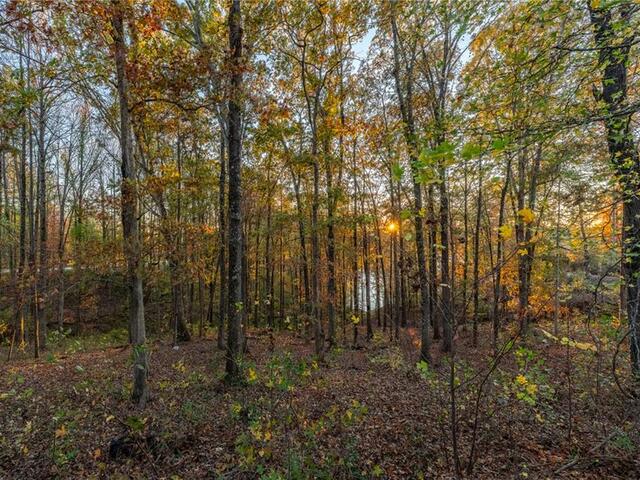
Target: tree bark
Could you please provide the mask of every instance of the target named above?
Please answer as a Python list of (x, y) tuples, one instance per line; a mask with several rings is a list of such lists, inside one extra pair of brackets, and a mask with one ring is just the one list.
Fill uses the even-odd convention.
[[(37, 199), (38, 221), (38, 239), (39, 251), (37, 279), (37, 295), (35, 300), (36, 304), (35, 307), (38, 335), (36, 346), (38, 350), (45, 347), (47, 326), (45, 305), (46, 303), (46, 286), (48, 271), (47, 228), (47, 202), (46, 179), (46, 148), (45, 141), (46, 119), (46, 110), (43, 97), (39, 99), (38, 138)], [(45, 95), (41, 91), (39, 95)]]
[(393, 44), (394, 60), (394, 76), (397, 94), (403, 122), (403, 131), (409, 154), (409, 161), (413, 177), (414, 217), (418, 270), (419, 274), (421, 313), (421, 346), (420, 357), (422, 361), (430, 362), (430, 345), (431, 339), (428, 332), (430, 320), (429, 295), (429, 289), (426, 265), (423, 225), (423, 213), (422, 190), (418, 178), (417, 162), (418, 158), (417, 143), (413, 113), (413, 104), (412, 91), (413, 87), (412, 66), (408, 65), (404, 89), (400, 76), (400, 61), (398, 32), (395, 15), (392, 15)]
[(232, 0), (228, 18), (229, 30), (229, 44), (231, 55), (231, 81), (230, 96), (228, 104), (228, 150), (229, 176), (228, 209), (229, 228), (228, 235), (228, 303), (227, 307), (228, 323), (228, 330), (226, 364), (227, 381), (236, 382), (241, 379), (241, 364), (242, 346), (241, 337), (243, 312), (242, 271), (242, 250), (243, 246), (242, 231), (242, 216), (241, 203), (242, 199), (241, 178), (241, 102), (243, 76), (242, 67), (242, 36), (240, 0)]
[(473, 264), (473, 329), (472, 336), (473, 346), (477, 346), (478, 342), (479, 292), (479, 259), (480, 235), (483, 195), (483, 181), (482, 162), (480, 159), (478, 168), (479, 174), (475, 224), (473, 250), (474, 255)]
[(598, 63), (602, 73), (600, 98), (603, 102), (606, 116), (604, 121), (609, 153), (620, 186), (623, 205), (623, 245), (622, 260), (624, 281), (626, 286), (626, 307), (629, 326), (630, 352), (632, 371), (636, 378), (640, 378), (640, 323), (638, 317), (640, 287), (640, 160), (631, 125), (631, 114), (622, 114), (618, 113), (628, 104), (628, 94), (627, 69), (630, 62), (629, 53), (637, 34), (632, 25), (632, 16), (637, 13), (637, 6), (631, 2), (623, 2), (617, 7), (613, 4), (595, 8), (594, 3), (587, 1), (596, 45), (599, 52)]
[(224, 325), (227, 314), (227, 306), (226, 301), (227, 287), (226, 276), (227, 272), (226, 265), (226, 227), (227, 227), (225, 214), (226, 176), (226, 168), (225, 149), (226, 147), (224, 126), (221, 120), (220, 145), (220, 163), (219, 186), (219, 193), (218, 197), (219, 203), (219, 228), (220, 246), (219, 261), (220, 279), (219, 308), (217, 330), (217, 347), (221, 350), (225, 348), (224, 339)]
[(143, 408), (148, 398), (147, 376), (148, 372), (148, 355), (146, 339), (140, 253), (141, 249), (137, 219), (137, 204), (136, 171), (132, 150), (131, 126), (129, 112), (129, 102), (128, 83), (126, 75), (126, 65), (127, 49), (125, 41), (123, 4), (118, 0), (112, 0), (113, 14), (112, 20), (118, 96), (120, 115), (120, 139), (122, 182), (121, 186), (124, 253), (127, 263), (127, 280), (129, 299), (129, 331), (134, 354), (134, 383), (131, 399)]

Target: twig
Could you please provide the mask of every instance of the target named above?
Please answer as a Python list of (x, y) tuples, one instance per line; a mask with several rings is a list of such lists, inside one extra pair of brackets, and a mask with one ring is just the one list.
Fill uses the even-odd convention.
[[(599, 443), (593, 447), (589, 451), (588, 449), (587, 455), (590, 455), (601, 448), (607, 443), (616, 435), (618, 434), (618, 430), (614, 430), (613, 432), (606, 437)], [(572, 467), (579, 462), (580, 458), (578, 455), (573, 460), (565, 464), (559, 468), (554, 471), (554, 475), (559, 473)]]

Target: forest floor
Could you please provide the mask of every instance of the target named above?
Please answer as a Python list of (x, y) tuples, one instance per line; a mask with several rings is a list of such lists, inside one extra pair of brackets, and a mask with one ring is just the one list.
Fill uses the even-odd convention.
[[(461, 474), (474, 479), (555, 478), (640, 478), (638, 404), (621, 393), (611, 374), (610, 358), (595, 354), (586, 343), (558, 342), (540, 334), (531, 335), (525, 347), (509, 343), (496, 365), (491, 360), (491, 348), (472, 348), (469, 332), (458, 336), (453, 391), (450, 387), (451, 365), (434, 344), (434, 367), (416, 367), (419, 331), (407, 327), (395, 343), (378, 333), (360, 348), (335, 348), (319, 363), (313, 360), (312, 343), (292, 334), (250, 331), (243, 386), (229, 386), (221, 381), (225, 358), (212, 339), (198, 339), (175, 348), (159, 340), (152, 344), (150, 382), (151, 399), (144, 410), (136, 409), (128, 400), (131, 386), (130, 351), (126, 345), (72, 353), (53, 350), (41, 360), (18, 360), (0, 365), (0, 479), (89, 478), (243, 479), (354, 478), (455, 478), (457, 456)], [(454, 449), (451, 424), (451, 392), (455, 393), (456, 444)], [(465, 474), (470, 458), (474, 459), (473, 473)], [(481, 339), (489, 338), (488, 331), (480, 330)]]

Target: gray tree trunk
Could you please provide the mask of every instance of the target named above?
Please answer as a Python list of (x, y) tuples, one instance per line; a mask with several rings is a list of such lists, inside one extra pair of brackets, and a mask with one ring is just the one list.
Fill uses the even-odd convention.
[(242, 199), (241, 180), (241, 122), (242, 66), (242, 34), (240, 0), (232, 0), (228, 18), (229, 28), (229, 44), (231, 55), (231, 83), (230, 96), (228, 104), (228, 164), (229, 170), (228, 215), (229, 224), (228, 233), (228, 286), (227, 305), (228, 327), (226, 362), (226, 371), (227, 381), (236, 382), (242, 378), (241, 366), (242, 344), (241, 337), (243, 313), (242, 270), (243, 243), (242, 234), (242, 216), (241, 203)]
[(137, 204), (136, 171), (132, 150), (131, 129), (128, 100), (128, 84), (126, 76), (126, 48), (122, 6), (118, 0), (112, 0), (113, 14), (112, 22), (114, 35), (115, 58), (120, 116), (120, 138), (122, 183), (121, 187), (122, 203), (122, 216), (124, 251), (127, 263), (127, 282), (129, 293), (129, 330), (133, 351), (134, 384), (131, 399), (143, 408), (148, 398), (147, 376), (148, 372), (148, 355), (146, 339), (140, 253), (141, 249), (137, 219)]

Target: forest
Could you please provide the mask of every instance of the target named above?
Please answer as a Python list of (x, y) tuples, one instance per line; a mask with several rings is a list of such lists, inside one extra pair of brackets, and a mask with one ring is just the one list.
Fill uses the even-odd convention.
[(640, 473), (640, 0), (0, 0), (0, 479), (529, 479), (638, 479)]

